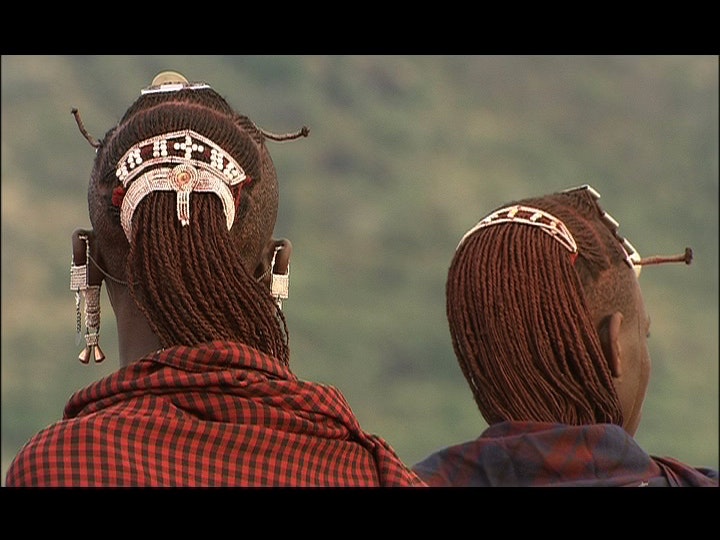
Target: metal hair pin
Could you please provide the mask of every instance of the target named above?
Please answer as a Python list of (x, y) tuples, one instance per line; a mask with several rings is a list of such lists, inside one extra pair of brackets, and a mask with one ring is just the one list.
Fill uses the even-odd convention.
[(184, 89), (189, 89), (193, 90), (202, 89), (207, 89), (212, 88), (207, 83), (201, 82), (196, 82), (190, 83), (182, 74), (172, 71), (165, 71), (158, 74), (152, 81), (151, 85), (141, 90), (141, 95), (166, 92), (172, 92)]
[(690, 265), (693, 259), (693, 249), (686, 246), (684, 254), (673, 256), (653, 256), (641, 259), (635, 263), (636, 265), (643, 266), (667, 263), (676, 262), (683, 262), (687, 265)]

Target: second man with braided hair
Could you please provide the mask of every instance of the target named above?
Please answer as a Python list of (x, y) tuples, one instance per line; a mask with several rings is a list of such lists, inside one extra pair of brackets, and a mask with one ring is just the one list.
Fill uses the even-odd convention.
[(630, 242), (619, 235), (617, 222), (599, 206), (599, 193), (588, 185), (509, 203), (485, 216), (461, 238), (451, 262), (446, 281), (446, 310), (454, 351), (476, 404), (489, 427), (476, 439), (437, 450), (412, 468), (431, 486), (498, 487), (561, 486), (718, 486), (718, 470), (692, 467), (672, 458), (651, 456), (635, 442), (650, 375), (650, 359), (647, 343), (650, 322), (645, 308), (638, 278), (643, 266), (674, 261), (691, 263), (693, 253), (688, 247), (681, 256), (640, 258)]

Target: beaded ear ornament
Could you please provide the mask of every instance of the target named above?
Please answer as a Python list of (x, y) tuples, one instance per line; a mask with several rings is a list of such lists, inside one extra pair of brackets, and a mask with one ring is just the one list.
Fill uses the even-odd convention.
[(272, 269), (271, 280), (271, 293), (279, 309), (282, 309), (282, 303), (283, 299), (287, 299), (289, 296), (289, 280), (290, 268), (289, 263), (285, 274), (279, 274), (275, 272), (275, 264), (278, 251), (283, 248), (275, 248), (270, 268)]
[(92, 357), (97, 364), (101, 362), (106, 358), (99, 345), (100, 317), (100, 285), (88, 285), (88, 265), (90, 261), (89, 242), (87, 236), (80, 235), (80, 239), (84, 241), (86, 248), (84, 261), (76, 261), (74, 255), (71, 263), (70, 282), (70, 289), (75, 292), (76, 318), (76, 346), (80, 343), (82, 329), (81, 320), (81, 297), (84, 298), (85, 325), (86, 329), (85, 336), (86, 346), (77, 359), (86, 365)]

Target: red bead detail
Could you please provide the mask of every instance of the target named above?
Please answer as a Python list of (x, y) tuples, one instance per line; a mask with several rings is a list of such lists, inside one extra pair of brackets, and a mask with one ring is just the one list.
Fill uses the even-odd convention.
[(112, 196), (112, 205), (116, 207), (120, 207), (122, 203), (126, 190), (122, 185), (118, 185), (113, 191)]

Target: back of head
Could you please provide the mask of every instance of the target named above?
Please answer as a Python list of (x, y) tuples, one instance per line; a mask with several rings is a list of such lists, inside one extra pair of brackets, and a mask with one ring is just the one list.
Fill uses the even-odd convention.
[(89, 212), (101, 259), (109, 273), (126, 281), (137, 304), (163, 346), (191, 345), (216, 339), (237, 339), (288, 362), (285, 320), (267, 289), (255, 278), (256, 265), (273, 231), (278, 209), (278, 186), (275, 169), (264, 140), (264, 134), (250, 119), (234, 111), (217, 92), (204, 83), (188, 83), (183, 78), (179, 84), (162, 84), (160, 80), (143, 92), (98, 145), (88, 191)]
[(512, 202), (491, 214), (463, 237), (451, 262), (446, 286), (447, 314), (455, 353), (483, 417), (490, 423), (508, 420), (564, 423), (568, 424), (611, 423), (622, 425), (623, 415), (597, 330), (605, 316), (616, 309), (628, 315), (634, 310), (632, 263), (617, 234), (617, 228), (599, 208), (591, 187)]

